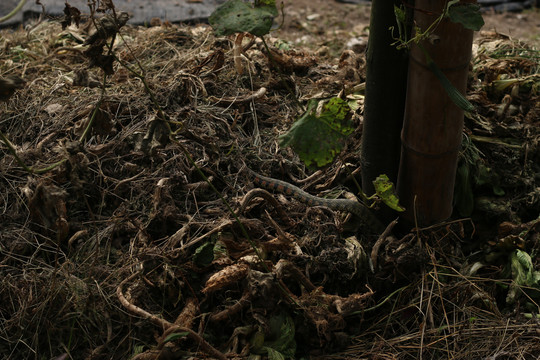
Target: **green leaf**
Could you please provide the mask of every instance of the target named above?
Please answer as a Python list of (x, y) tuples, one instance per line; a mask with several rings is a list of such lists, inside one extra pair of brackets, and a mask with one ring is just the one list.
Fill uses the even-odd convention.
[(460, 23), (467, 29), (475, 31), (479, 31), (484, 24), (484, 21), (480, 12), (480, 7), (478, 4), (466, 3), (459, 3), (448, 7), (448, 16), (451, 21), (455, 23)]
[(269, 319), (269, 333), (266, 339), (274, 339), (264, 341), (264, 348), (268, 353), (269, 359), (281, 360), (287, 358), (294, 358), (296, 352), (295, 331), (294, 321), (292, 319), (287, 313), (282, 313)]
[(502, 93), (506, 89), (516, 84), (519, 84), (520, 80), (520, 79), (515, 78), (511, 78), (509, 79), (501, 79), (492, 81), (490, 85), (493, 90), (497, 93)]
[(253, 334), (252, 334), (250, 342), (250, 348), (251, 352), (258, 354), (260, 354), (264, 352), (264, 347), (265, 335), (263, 331), (259, 329)]
[(406, 12), (403, 6), (397, 7), (399, 6), (394, 5), (394, 13), (396, 21), (396, 23), (398, 27), (399, 37), (402, 41), (406, 41), (405, 35), (406, 23)]
[(137, 355), (143, 353), (144, 349), (145, 349), (145, 345), (135, 345), (133, 349), (133, 355)]
[(519, 265), (513, 262), (512, 261), (514, 279), (518, 284), (531, 287), (538, 286), (540, 278), (540, 272), (535, 271), (534, 268), (531, 257), (527, 252), (517, 249), (514, 254), (517, 261), (518, 261)]
[(217, 36), (225, 36), (240, 32), (248, 32), (256, 36), (262, 36), (269, 33), (273, 23), (273, 20), (278, 14), (275, 4), (275, 0), (270, 0), (258, 1), (254, 6), (241, 0), (229, 0), (214, 10), (209, 18), (209, 22), (214, 29)]
[(170, 334), (165, 338), (164, 343), (170, 342), (187, 336), (188, 334), (188, 332), (181, 332), (179, 333), (174, 333)]
[(288, 132), (279, 137), (280, 147), (291, 146), (301, 159), (308, 166), (314, 163), (317, 167), (321, 167), (333, 161), (334, 157), (342, 150), (346, 139), (353, 131), (352, 123), (349, 116), (350, 108), (345, 100), (338, 98), (331, 98), (317, 117), (315, 110), (317, 108), (318, 100), (311, 100), (308, 104), (308, 109), (291, 127)]
[(493, 185), (492, 190), (493, 188), (493, 193), (498, 196), (502, 196), (506, 194), (505, 193), (504, 189), (497, 185)]
[(197, 266), (201, 267), (205, 267), (210, 265), (214, 259), (214, 244), (211, 242), (207, 242), (195, 250), (193, 257), (193, 261)]
[[(275, 7), (275, 0), (255, 0), (255, 2), (254, 2), (256, 7), (267, 6), (276, 8)], [(277, 15), (277, 10), (276, 12), (276, 17)]]
[(397, 23), (405, 24), (406, 20), (406, 12), (403, 6), (397, 7), (399, 6), (394, 5), (394, 13)]
[(285, 358), (283, 354), (282, 354), (278, 351), (270, 347), (266, 347), (266, 346), (262, 348), (267, 351), (268, 357), (269, 360), (285, 360)]
[(285, 40), (279, 39), (274, 44), (274, 46), (278, 49), (282, 51), (288, 51), (292, 49), (291, 43)]
[(395, 195), (394, 186), (385, 173), (376, 178), (373, 182), (375, 189), (376, 193), (381, 200), (388, 206), (393, 209), (399, 212), (406, 211), (403, 207), (399, 205), (399, 198)]
[(518, 249), (510, 256), (511, 267), (513, 282), (510, 287), (506, 300), (508, 304), (514, 303), (521, 291), (521, 287), (533, 288), (532, 292), (529, 292), (529, 296), (536, 298), (540, 297), (540, 271), (535, 271), (531, 256), (526, 252)]
[(446, 7), (447, 12), (449, 8), (458, 3), (459, 3), (460, 0), (452, 0), (448, 1), (448, 2), (446, 6)]
[(476, 108), (466, 99), (464, 95), (460, 93), (448, 79), (435, 63), (434, 61), (429, 58), (427, 61), (428, 66), (439, 80), (444, 89), (453, 102), (460, 108), (465, 111), (472, 111)]

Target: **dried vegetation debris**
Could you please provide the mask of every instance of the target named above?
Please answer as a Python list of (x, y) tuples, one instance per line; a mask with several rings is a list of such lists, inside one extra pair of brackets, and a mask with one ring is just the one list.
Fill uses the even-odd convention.
[(540, 59), (537, 49), (507, 36), (493, 32), (483, 32), (476, 45), (469, 98), (477, 107), (477, 113), (468, 115), (466, 123), (471, 142), (469, 148), (464, 148), (463, 163), (470, 162), (477, 169), (471, 169), (471, 180), (475, 187), (477, 216), (487, 216), (499, 222), (507, 220), (527, 222), (536, 219), (540, 213), (540, 196), (538, 192), (538, 176), (540, 169)]
[[(117, 60), (101, 68), (110, 74), (103, 89), (102, 70), (90, 67), (82, 45), (89, 35), (86, 27), (62, 29), (58, 23), (42, 23), (29, 32), (2, 32), (0, 73), (15, 72), (27, 81), (2, 108), (1, 131), (8, 136), (23, 162), (37, 170), (61, 160), (59, 167), (30, 175), (22, 170), (14, 157), (6, 152), (0, 160), (2, 203), (0, 306), (2, 343), (0, 353), (30, 356), (32, 352), (54, 357), (68, 350), (85, 358), (144, 356), (181, 356), (187, 350), (221, 358), (228, 352), (237, 357), (264, 350), (254, 345), (256, 338), (284, 354), (328, 353), (351, 344), (350, 356), (399, 356), (404, 353), (465, 358), (463, 343), (470, 353), (495, 356), (493, 344), (502, 341), (505, 333), (493, 333), (488, 327), (503, 329), (493, 285), (476, 284), (456, 271), (465, 259), (458, 246), (447, 245), (469, 239), (462, 223), (450, 224), (399, 240), (386, 237), (371, 254), (376, 273), (369, 275), (368, 250), (376, 240), (356, 235), (344, 240), (344, 221), (328, 209), (312, 208), (258, 191), (249, 196), (250, 183), (244, 165), (275, 175), (302, 174), (298, 166), (285, 160), (292, 153), (276, 149), (275, 139), (298, 111), (288, 89), (300, 98), (353, 90), (364, 75), (364, 57), (346, 50), (336, 66), (318, 62), (316, 53), (273, 49), (278, 65), (270, 64), (259, 41), (216, 39), (207, 26), (182, 27), (165, 24), (147, 29), (124, 26), (113, 47)], [(529, 128), (507, 127), (522, 141), (537, 145), (538, 131), (531, 128), (539, 120), (528, 117), (538, 93), (531, 92), (512, 99), (511, 104), (527, 106), (528, 111), (514, 121)], [(539, 350), (531, 323), (517, 317), (507, 329), (523, 336), (504, 349), (508, 354), (532, 354)], [(473, 96), (482, 111), (471, 132), (491, 124), (494, 102), (483, 86)], [(312, 181), (309, 191), (335, 186), (339, 168), (318, 176), (319, 189)], [(238, 212), (252, 244), (219, 198), (224, 196)], [(514, 155), (528, 163), (538, 157), (538, 149), (529, 147), (526, 160), (522, 152)], [(470, 342), (466, 337), (488, 335), (493, 343)], [(344, 154), (345, 163), (359, 163), (357, 154)], [(274, 66), (285, 72), (285, 87)], [(482, 71), (489, 80), (491, 68), (485, 64)], [(531, 199), (527, 209), (538, 207), (538, 200)], [(190, 161), (183, 149), (192, 156), (202, 174)], [(170, 340), (174, 332), (187, 335)], [(85, 142), (78, 141), (89, 127)], [(388, 305), (398, 293), (400, 300)], [(62, 347), (71, 338), (70, 349)], [(442, 275), (456, 281), (442, 281)], [(445, 326), (445, 337), (438, 330)]]

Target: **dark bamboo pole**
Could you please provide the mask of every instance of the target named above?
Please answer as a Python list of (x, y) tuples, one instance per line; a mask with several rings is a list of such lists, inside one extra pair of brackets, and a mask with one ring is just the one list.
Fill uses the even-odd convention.
[[(394, 12), (394, 5), (400, 6), (403, 0), (373, 0), (371, 11), (369, 43), (367, 52), (366, 91), (361, 151), (362, 185), (364, 192), (370, 195), (374, 193), (373, 180), (381, 174), (386, 174), (392, 182), (396, 183), (400, 152), (400, 137), (404, 112), (408, 57), (406, 50), (399, 50), (392, 44), (399, 35)], [(391, 31), (390, 27), (394, 27), (394, 35)]]

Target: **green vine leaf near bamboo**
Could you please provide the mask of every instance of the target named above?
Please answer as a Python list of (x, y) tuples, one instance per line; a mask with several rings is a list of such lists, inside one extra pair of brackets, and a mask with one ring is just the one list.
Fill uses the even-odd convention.
[(315, 113), (318, 104), (318, 100), (311, 100), (308, 104), (308, 109), (291, 127), (288, 132), (279, 137), (280, 146), (283, 147), (291, 146), (301, 159), (308, 166), (314, 165), (317, 167), (322, 167), (332, 162), (336, 155), (340, 153), (344, 146), (347, 136), (351, 134), (354, 130), (350, 116), (350, 108), (346, 101), (339, 98), (333, 98), (324, 105), (320, 114)]
[(389, 180), (388, 175), (382, 174), (376, 178), (373, 182), (376, 194), (376, 196), (384, 202), (387, 206), (396, 211), (401, 212), (406, 211), (399, 203), (399, 198), (397, 197), (393, 183)]
[(463, 27), (474, 31), (479, 31), (484, 24), (484, 21), (480, 12), (480, 5), (476, 4), (468, 3), (459, 3), (459, 0), (453, 0), (448, 3), (447, 10), (447, 17), (453, 22), (462, 24)]

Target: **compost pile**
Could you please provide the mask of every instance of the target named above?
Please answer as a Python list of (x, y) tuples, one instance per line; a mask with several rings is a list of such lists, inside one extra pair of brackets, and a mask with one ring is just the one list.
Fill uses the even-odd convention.
[[(449, 358), (536, 359), (540, 353), (539, 312), (540, 115), (538, 50), (497, 33), (482, 33), (475, 43), (469, 98), (478, 111), (467, 115), (456, 189), (456, 215), (451, 221), (434, 227), (379, 238), (356, 225), (347, 214), (320, 207), (311, 207), (285, 196), (256, 189), (247, 168), (295, 184), (320, 197), (355, 189), (352, 175), (359, 179), (359, 147), (362, 130), (362, 84), (365, 72), (364, 49), (344, 50), (335, 58), (331, 52), (296, 48), (271, 37), (266, 38), (278, 62), (270, 63), (263, 43), (257, 39), (216, 38), (209, 25), (183, 26), (156, 23), (149, 28), (124, 26), (116, 36), (112, 50), (98, 38), (83, 19), (79, 27), (44, 21), (26, 30), (1, 31), (0, 74), (19, 75), (26, 83), (1, 105), (0, 209), (0, 353), (8, 358), (111, 359), (243, 358), (257, 354), (274, 359), (324, 356), (328, 358)], [(279, 148), (278, 139), (302, 113), (300, 105), (313, 98), (327, 98), (338, 95), (359, 105), (352, 116), (356, 127), (339, 159), (319, 173), (305, 168), (290, 148)]]

